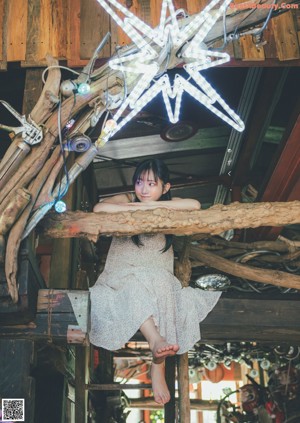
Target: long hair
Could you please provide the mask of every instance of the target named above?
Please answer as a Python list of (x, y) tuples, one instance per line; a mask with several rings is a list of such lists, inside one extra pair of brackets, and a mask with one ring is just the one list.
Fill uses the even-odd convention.
[[(132, 182), (134, 186), (140, 177), (145, 173), (152, 171), (156, 182), (159, 178), (162, 182), (163, 186), (170, 181), (169, 175), (169, 171), (167, 166), (162, 160), (158, 159), (147, 159), (140, 163), (137, 167), (132, 178)], [(165, 252), (172, 246), (173, 235), (166, 235), (166, 243), (164, 248), (161, 252)], [(171, 200), (171, 194), (170, 189), (158, 199), (160, 201), (166, 201)], [(143, 244), (140, 239), (138, 234), (131, 237), (131, 238), (134, 243), (138, 246), (142, 246)], [(139, 202), (140, 201), (135, 195), (135, 201)]]

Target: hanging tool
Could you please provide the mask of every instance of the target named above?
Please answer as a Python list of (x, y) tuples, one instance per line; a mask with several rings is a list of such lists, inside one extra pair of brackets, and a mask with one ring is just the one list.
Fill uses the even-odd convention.
[(43, 129), (35, 123), (29, 116), (27, 121), (25, 116), (16, 111), (10, 104), (3, 100), (0, 100), (0, 102), (21, 124), (21, 126), (16, 127), (0, 124), (0, 128), (9, 132), (15, 137), (21, 134), (22, 138), (16, 145), (9, 157), (4, 157), (0, 164), (0, 190), (5, 185), (7, 181), (23, 160), (30, 151), (32, 146), (41, 142), (43, 138)]

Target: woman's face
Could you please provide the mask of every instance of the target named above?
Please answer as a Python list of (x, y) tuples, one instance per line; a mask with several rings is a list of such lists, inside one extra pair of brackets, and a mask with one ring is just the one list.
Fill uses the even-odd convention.
[(166, 193), (170, 188), (170, 184), (168, 183), (164, 185), (159, 178), (155, 182), (155, 178), (152, 170), (143, 172), (137, 180), (135, 186), (135, 192), (138, 199), (142, 202), (156, 201), (160, 199), (162, 195)]

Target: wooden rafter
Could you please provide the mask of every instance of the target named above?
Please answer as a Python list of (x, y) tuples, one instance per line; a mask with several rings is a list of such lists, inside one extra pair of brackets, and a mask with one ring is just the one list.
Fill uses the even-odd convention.
[[(254, 152), (258, 144), (265, 134), (262, 132), (267, 130), (265, 122), (270, 120), (270, 105), (278, 95), (278, 87), (283, 76), (284, 71), (279, 68), (277, 69), (269, 69), (264, 73), (255, 103), (253, 107), (253, 111), (247, 124), (244, 137), (242, 149), (233, 177), (233, 187), (238, 187), (242, 188), (245, 184), (250, 183), (247, 180), (251, 166), (251, 160)], [(240, 201), (240, 198), (235, 198), (236, 201)], [(276, 201), (274, 199), (265, 201)]]
[[(300, 199), (300, 145), (299, 141), (300, 137), (300, 101), (298, 101), (293, 115), (290, 120), (283, 138), (281, 151), (279, 155), (276, 159), (276, 164), (262, 193), (259, 198), (260, 201), (290, 201)], [(253, 233), (252, 232), (251, 239), (276, 239), (280, 233), (282, 229), (281, 227), (270, 227), (268, 228), (261, 228)]]

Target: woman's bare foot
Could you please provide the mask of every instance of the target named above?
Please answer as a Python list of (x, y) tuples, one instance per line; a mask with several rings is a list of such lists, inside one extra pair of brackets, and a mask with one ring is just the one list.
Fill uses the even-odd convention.
[(162, 363), (165, 359), (166, 357), (175, 355), (179, 349), (179, 346), (176, 344), (170, 344), (166, 342), (162, 337), (161, 340), (157, 341), (154, 345), (152, 349), (153, 358), (153, 362), (156, 364)]
[(170, 401), (170, 394), (166, 383), (165, 376), (165, 365), (164, 361), (161, 363), (157, 364), (153, 362), (151, 366), (151, 370), (152, 388), (154, 396), (154, 400), (159, 404), (164, 404)]

